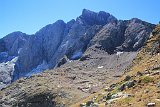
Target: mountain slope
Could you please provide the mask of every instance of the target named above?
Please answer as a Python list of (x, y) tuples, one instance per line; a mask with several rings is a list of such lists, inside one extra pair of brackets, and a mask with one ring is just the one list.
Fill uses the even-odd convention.
[(105, 88), (97, 93), (94, 94), (78, 103), (71, 106), (72, 107), (79, 107), (81, 104), (81, 107), (86, 107), (86, 105), (88, 105), (87, 107), (99, 106), (100, 107), (142, 107), (146, 106), (151, 107), (159, 107), (160, 105), (160, 82), (159, 84), (160, 78), (160, 25), (157, 25), (155, 29), (153, 31), (151, 36), (144, 46), (133, 61), (133, 63), (131, 67), (126, 71), (120, 79), (116, 80), (109, 85)]

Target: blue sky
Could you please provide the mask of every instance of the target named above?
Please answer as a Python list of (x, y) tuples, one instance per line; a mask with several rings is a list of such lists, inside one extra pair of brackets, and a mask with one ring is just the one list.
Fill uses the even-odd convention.
[(0, 38), (12, 32), (17, 31), (21, 31), (28, 34), (33, 34), (41, 28), (48, 24), (54, 23), (57, 20), (61, 19), (65, 21), (66, 22), (72, 19), (74, 19), (81, 14), (83, 8), (84, 9), (85, 8), (96, 12), (101, 11), (105, 11), (110, 13), (119, 19), (130, 19), (134, 17), (136, 17), (149, 22), (154, 23), (158, 23), (160, 20), (160, 0), (0, 0)]

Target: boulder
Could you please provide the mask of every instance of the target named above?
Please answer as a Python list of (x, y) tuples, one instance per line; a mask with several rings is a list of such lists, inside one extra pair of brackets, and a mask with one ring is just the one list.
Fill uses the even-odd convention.
[(127, 75), (124, 80), (125, 81), (127, 81), (131, 79), (132, 78), (128, 75)]
[(153, 107), (157, 104), (153, 103), (149, 103), (148, 102), (147, 107)]
[(65, 55), (62, 59), (60, 59), (59, 63), (58, 61), (57, 67), (59, 67), (64, 64), (67, 63), (68, 59)]
[(135, 80), (130, 80), (132, 81), (128, 81), (120, 86), (118, 89), (118, 90), (122, 91), (126, 89), (126, 88), (130, 88), (134, 86), (136, 82)]

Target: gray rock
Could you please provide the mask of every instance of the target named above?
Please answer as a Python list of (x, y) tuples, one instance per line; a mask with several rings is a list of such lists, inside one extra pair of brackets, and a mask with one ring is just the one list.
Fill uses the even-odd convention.
[(128, 82), (124, 85), (128, 88), (130, 88), (134, 86), (136, 81), (134, 80)]
[(123, 44), (120, 46), (124, 49), (122, 50), (135, 51), (136, 51), (143, 46), (144, 42), (148, 39), (151, 32), (154, 27), (154, 25), (152, 25), (146, 22), (139, 20), (141, 19), (134, 18), (130, 20), (127, 23), (127, 28), (126, 28), (124, 36), (125, 36), (125, 40)]
[(26, 34), (21, 32), (15, 32), (11, 33), (1, 39), (0, 40), (0, 82), (4, 83), (0, 85), (0, 89), (1, 89), (6, 86), (6, 85), (11, 83), (12, 79), (12, 76), (15, 69), (14, 70), (14, 66), (17, 60), (17, 59), (16, 55), (17, 56), (19, 55), (22, 48), (23, 48), (29, 37), (30, 36)]
[(160, 82), (158, 82), (157, 85), (158, 88), (160, 88)]
[(149, 103), (148, 102), (147, 107), (153, 107), (157, 104), (153, 103)]
[(103, 100), (104, 99), (108, 100), (111, 99), (112, 95), (113, 94), (109, 93), (105, 96), (104, 96)]
[(100, 47), (97, 47), (106, 51), (111, 54), (116, 51), (116, 52), (123, 51), (136, 51), (143, 46), (144, 43), (148, 38), (154, 26), (146, 22), (144, 22), (138, 19), (134, 18), (133, 19), (126, 21), (121, 21), (113, 22), (109, 23), (104, 26), (103, 27), (94, 37), (91, 41), (90, 44), (90, 46), (95, 45), (95, 46), (97, 45)]
[(151, 55), (154, 55), (160, 52), (160, 47), (159, 49), (160, 43), (159, 41), (155, 41), (157, 42), (154, 42), (152, 47), (151, 50)]
[(64, 64), (67, 63), (68, 59), (65, 55), (62, 59), (60, 59), (59, 63), (58, 61), (57, 67), (59, 67)]
[(128, 75), (127, 75), (124, 80), (125, 81), (127, 81), (131, 79), (132, 78)]
[(136, 81), (134, 80), (130, 80), (132, 81), (128, 81), (120, 86), (118, 89), (118, 90), (122, 91), (126, 89), (126, 88), (130, 88), (134, 86), (136, 83)]
[(142, 73), (138, 71), (136, 75), (137, 76), (139, 77), (143, 75)]
[(123, 21), (119, 21), (116, 23), (117, 22), (111, 23), (109, 23), (104, 26), (103, 27), (93, 38), (90, 43), (89, 46), (95, 45), (95, 46), (99, 45), (99, 48), (104, 50), (108, 52), (109, 53), (113, 53), (116, 48), (116, 47), (120, 46), (123, 42), (125, 38), (124, 36), (125, 26), (125, 25)]
[(19, 58), (16, 64), (16, 69), (14, 73), (14, 80), (18, 79), (18, 78), (23, 76), (29, 72), (40, 64), (44, 61), (48, 63), (52, 57), (59, 46), (59, 45), (62, 41), (64, 37), (63, 33), (64, 33), (65, 28), (66, 24), (63, 21), (59, 20), (53, 24), (47, 25), (47, 26), (43, 28), (34, 35), (30, 36), (29, 40), (24, 47), (21, 52), (19, 56)]
[(8, 35), (1, 39), (0, 40), (0, 52), (9, 52), (7, 53), (11, 56), (17, 56), (18, 55), (20, 50), (25, 44), (29, 37), (30, 36), (26, 34), (21, 32), (15, 32), (8, 34)]
[(80, 58), (83, 54), (83, 53), (86, 49), (89, 42), (96, 33), (101, 27), (101, 26), (96, 25), (92, 26), (86, 25), (83, 23), (78, 22), (80, 21), (76, 21), (72, 26), (72, 27), (69, 31), (67, 35), (64, 39), (61, 44), (57, 50), (49, 63), (50, 63), (50, 68), (52, 68), (59, 62), (59, 58), (60, 59), (65, 55), (71, 60), (75, 60)]
[(115, 88), (116, 86), (116, 84), (112, 84), (111, 83), (110, 88)]
[(125, 84), (123, 84), (117, 89), (121, 91), (125, 90)]
[(80, 104), (80, 107), (86, 107), (86, 105), (87, 104), (84, 103)]
[(86, 101), (86, 106), (89, 107), (93, 105), (95, 103), (92, 101), (88, 101), (87, 103)]

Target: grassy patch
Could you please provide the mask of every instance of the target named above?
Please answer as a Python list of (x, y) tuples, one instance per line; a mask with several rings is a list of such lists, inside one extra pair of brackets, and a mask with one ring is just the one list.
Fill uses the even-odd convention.
[(140, 78), (142, 83), (149, 83), (154, 81), (154, 78), (149, 76), (143, 76)]
[(160, 99), (160, 95), (159, 96), (158, 94), (157, 99)]
[(99, 96), (98, 94), (98, 98), (97, 96), (94, 102), (97, 103), (102, 99), (103, 99), (104, 95), (100, 94)]
[(118, 93), (119, 92), (118, 88), (120, 87), (116, 87), (115, 89), (111, 91), (111, 93), (112, 95)]
[(132, 102), (133, 98), (132, 97), (128, 97), (126, 98), (120, 99), (118, 102), (121, 104), (127, 104), (131, 102)]

